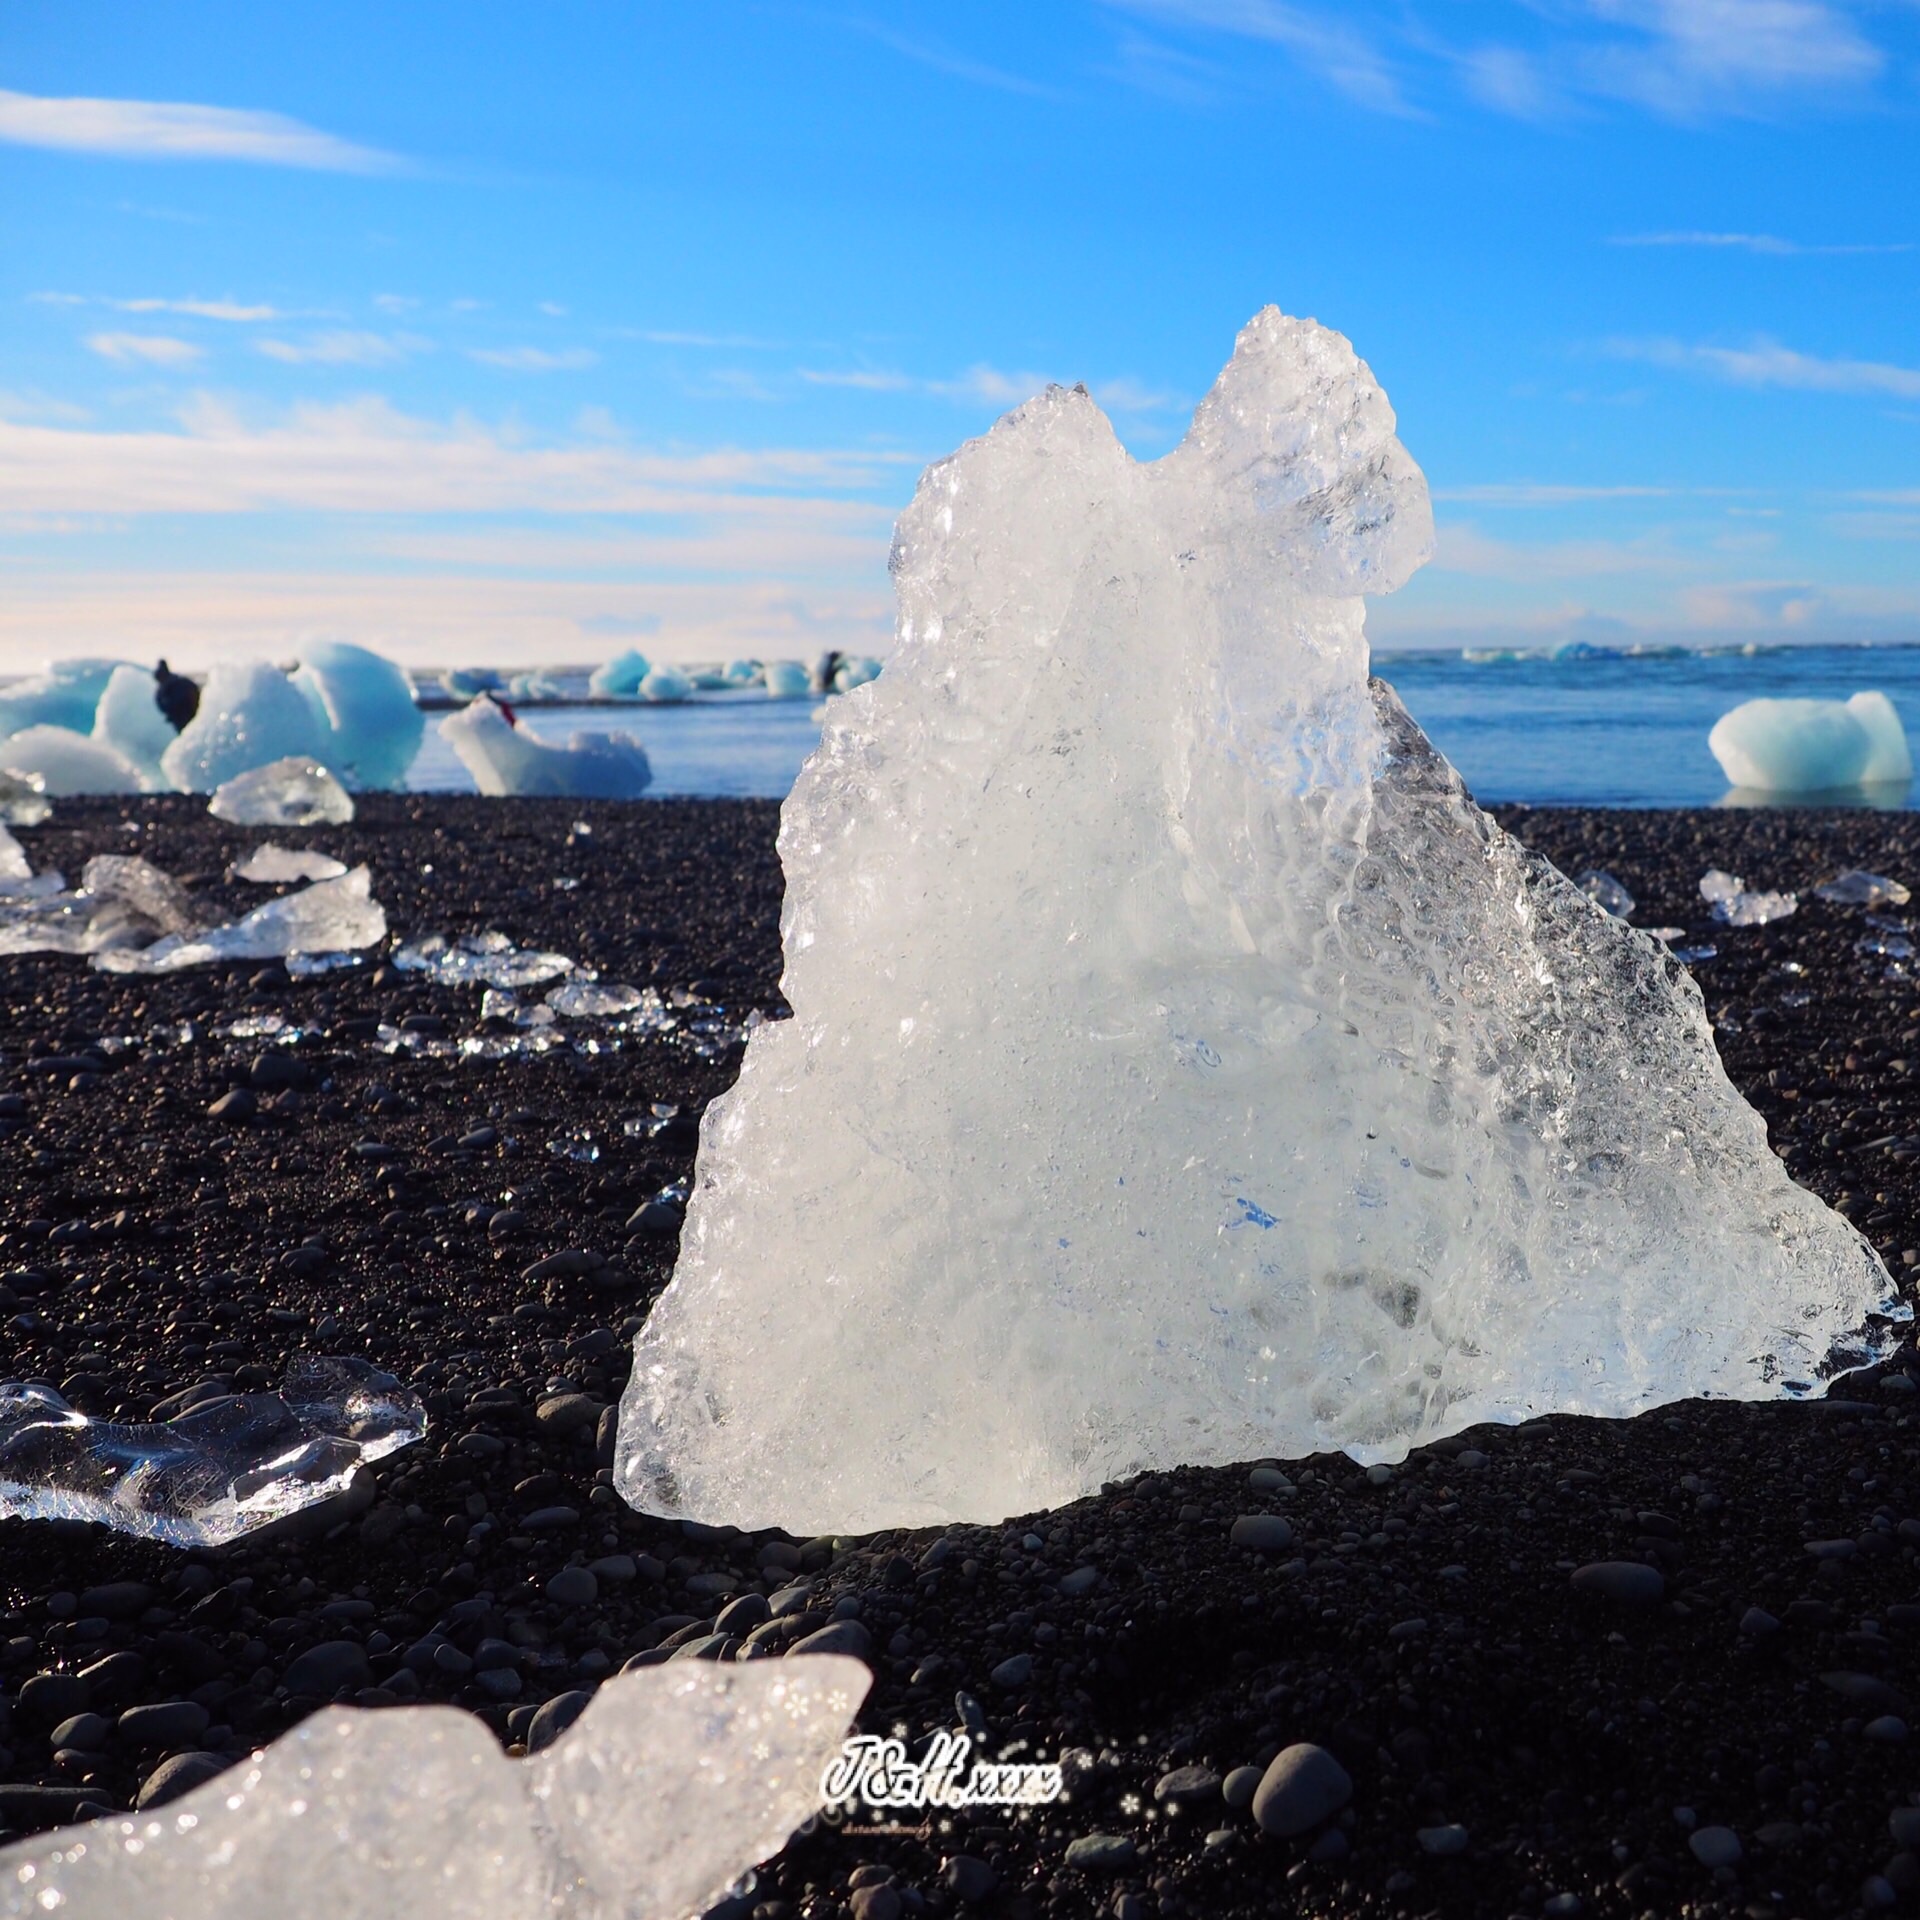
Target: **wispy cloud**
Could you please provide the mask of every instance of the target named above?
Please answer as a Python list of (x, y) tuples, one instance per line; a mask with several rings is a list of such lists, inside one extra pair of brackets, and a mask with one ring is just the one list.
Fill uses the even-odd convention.
[(552, 350), (531, 346), (516, 346), (507, 348), (471, 349), (468, 357), (480, 364), (513, 371), (544, 372), (581, 370), (598, 364), (600, 356), (591, 349), (573, 348)]
[[(1003, 408), (1014, 407), (1059, 381), (1055, 376), (1035, 371), (1006, 371), (981, 362), (950, 379), (923, 378), (892, 369), (861, 368), (830, 370), (799, 368), (798, 377), (808, 385), (881, 393), (919, 393), (971, 405), (983, 404)], [(1152, 389), (1133, 376), (1123, 376), (1088, 384), (1092, 396), (1111, 413), (1143, 414), (1178, 409), (1184, 404), (1176, 395)]]
[(1645, 485), (1590, 486), (1527, 482), (1471, 485), (1432, 489), (1435, 501), (1517, 508), (1531, 508), (1670, 498), (1679, 490), (1667, 486)]
[(690, 331), (614, 329), (623, 337), (636, 338), (651, 344), (713, 350), (771, 350), (780, 346), (778, 342), (737, 334), (713, 334)]
[(430, 347), (431, 342), (412, 335), (389, 336), (365, 331), (342, 330), (326, 332), (297, 341), (269, 336), (256, 342), (256, 350), (266, 357), (288, 365), (371, 366), (391, 364)]
[(1671, 340), (1617, 340), (1607, 343), (1607, 350), (1615, 356), (1683, 370), (1698, 371), (1735, 385), (1854, 395), (1920, 399), (1920, 368), (1847, 358), (1812, 356), (1765, 339), (1745, 348), (1691, 345)]
[(1685, 231), (1614, 237), (1608, 244), (1632, 248), (1690, 248), (1744, 251), (1759, 255), (1783, 257), (1899, 254), (1914, 251), (1914, 242), (1817, 244), (1800, 243), (1767, 234)]
[(1050, 99), (1059, 97), (1057, 88), (978, 60), (936, 41), (910, 37), (882, 24), (864, 19), (848, 18), (842, 24), (877, 41), (900, 56), (975, 85), (1030, 97)]
[(274, 321), (289, 317), (280, 310), (267, 304), (245, 304), (230, 300), (150, 297), (123, 299), (42, 291), (28, 297), (37, 303), (67, 306), (97, 306), (113, 311), (141, 314), (166, 313), (227, 323), (248, 324)]
[(368, 173), (390, 170), (400, 164), (395, 156), (338, 137), (281, 114), (184, 103), (72, 97), (41, 97), (0, 88), (0, 143), (145, 160), (215, 160), (325, 171)]
[(171, 336), (137, 334), (121, 332), (99, 332), (86, 337), (85, 346), (94, 353), (117, 364), (136, 364), (160, 367), (179, 367), (192, 364), (204, 357), (204, 349), (192, 342)]

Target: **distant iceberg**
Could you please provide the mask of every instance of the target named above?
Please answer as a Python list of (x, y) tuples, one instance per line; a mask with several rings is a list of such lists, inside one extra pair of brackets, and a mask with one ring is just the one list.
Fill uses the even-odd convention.
[(1897, 712), (1884, 692), (1862, 691), (1845, 701), (1792, 698), (1750, 700), (1726, 713), (1711, 729), (1707, 744), (1733, 788), (1756, 793), (1803, 794), (1884, 788), (1909, 782), (1914, 771), (1906, 734)]

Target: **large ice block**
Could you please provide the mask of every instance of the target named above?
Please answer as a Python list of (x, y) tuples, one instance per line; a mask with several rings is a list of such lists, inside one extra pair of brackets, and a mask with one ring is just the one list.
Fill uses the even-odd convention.
[(142, 949), (116, 947), (96, 954), (94, 965), (104, 971), (127, 973), (166, 973), (217, 962), (360, 951), (385, 939), (388, 928), (383, 907), (372, 897), (370, 871), (363, 865), (332, 879), (317, 881), (263, 903), (233, 923), (205, 930), (173, 933)]
[(574, 732), (565, 747), (550, 745), (534, 737), (525, 727), (511, 724), (493, 699), (482, 697), (440, 720), (438, 730), (472, 774), (481, 793), (492, 796), (527, 795), (621, 798), (638, 797), (651, 782), (651, 767), (644, 749), (630, 737), (598, 732)]
[(406, 674), (393, 662), (365, 648), (343, 642), (319, 641), (304, 645), (291, 683), (306, 697), (325, 731), (319, 753), (350, 787), (369, 790), (400, 789), (423, 738), (425, 722)]
[(292, 756), (246, 770), (222, 782), (213, 793), (208, 809), (213, 815), (234, 824), (287, 827), (348, 823), (356, 811), (350, 795), (326, 766), (307, 756)]
[(134, 665), (115, 668), (101, 696), (92, 725), (92, 739), (113, 749), (137, 768), (149, 790), (166, 791), (168, 784), (161, 770), (161, 759), (178, 735), (158, 705), (155, 674)]
[(327, 761), (333, 742), (314, 705), (279, 668), (264, 660), (219, 663), (208, 676), (196, 715), (162, 755), (162, 769), (177, 791), (210, 793), (239, 774), (292, 756)]
[(636, 650), (628, 649), (606, 662), (592, 673), (589, 679), (589, 692), (598, 697), (630, 698), (636, 696), (652, 669), (651, 663)]
[(0, 737), (40, 725), (59, 727), (84, 734), (92, 728), (98, 703), (118, 663), (101, 659), (74, 659), (50, 663), (41, 674), (16, 680), (0, 687)]
[(1911, 779), (1913, 768), (1904, 728), (1889, 698), (1880, 691), (1865, 691), (1842, 701), (1810, 699), (1756, 699), (1743, 703), (1721, 717), (1710, 731), (1708, 744), (1731, 785), (1760, 793), (1812, 793), (1898, 785)]
[(1803, 1381), (1895, 1291), (1867, 1241), (1788, 1177), (1720, 1065), (1698, 987), (1664, 950), (1498, 829), (1367, 666), (1362, 596), (1399, 586), (1430, 550), (1429, 497), (1373, 376), (1341, 336), (1269, 309), (1254, 320), (1178, 448), (1149, 465), (1131, 459), (1086, 391), (1051, 388), (925, 474), (894, 540), (900, 636), (882, 677), (838, 699), (783, 812), (785, 992), (794, 1016), (753, 1031), (737, 1085), (708, 1108), (676, 1273), (639, 1336), (618, 1439), (618, 1485), (643, 1510), (805, 1534), (982, 1520), (1060, 1505), (1140, 1470), (1342, 1450), (1375, 1461), (1470, 1424), (1564, 1410), (1618, 1416), (1685, 1395), (1768, 1396)]
[(18, 777), (37, 779), (43, 793), (57, 797), (86, 794), (131, 794), (146, 791), (150, 783), (139, 766), (111, 745), (85, 733), (45, 723), (33, 725), (0, 741), (0, 768)]

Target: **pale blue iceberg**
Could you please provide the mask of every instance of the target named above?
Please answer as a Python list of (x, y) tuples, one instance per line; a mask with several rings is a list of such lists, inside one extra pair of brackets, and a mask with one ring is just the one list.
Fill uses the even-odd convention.
[(43, 793), (58, 797), (86, 794), (138, 794), (153, 785), (129, 757), (88, 734), (55, 724), (36, 724), (0, 742), (0, 768), (17, 776), (40, 779)]
[(492, 699), (480, 698), (440, 721), (438, 730), (472, 774), (480, 792), (494, 797), (513, 795), (636, 798), (651, 782), (651, 767), (643, 747), (629, 737), (597, 732), (574, 732), (566, 747), (549, 745), (510, 723)]
[(1884, 692), (1863, 690), (1844, 702), (1812, 699), (1755, 699), (1737, 706), (1719, 720), (1709, 733), (1708, 745), (1733, 788), (1757, 792), (1795, 794), (1893, 786), (1910, 780), (1914, 769), (1905, 733), (1898, 713)]
[(335, 745), (330, 730), (316, 707), (279, 668), (264, 660), (252, 660), (216, 665), (205, 682), (197, 714), (162, 756), (162, 770), (178, 792), (211, 792), (234, 777), (271, 762), (294, 757), (328, 761)]
[(83, 733), (91, 730), (97, 705), (118, 663), (97, 658), (51, 662), (41, 674), (0, 687), (0, 737), (41, 724), (66, 728)]
[(399, 790), (423, 738), (425, 722), (405, 673), (393, 662), (363, 647), (325, 640), (304, 646), (291, 683), (307, 698), (326, 733), (321, 756), (350, 787), (368, 790)]
[(652, 670), (650, 661), (636, 650), (627, 649), (594, 671), (589, 680), (589, 691), (595, 696), (609, 698), (634, 698)]
[(98, 702), (92, 727), (92, 739), (111, 748), (138, 768), (149, 790), (164, 791), (168, 784), (161, 770), (161, 760), (178, 735), (158, 705), (155, 674), (139, 666), (123, 665), (115, 668)]

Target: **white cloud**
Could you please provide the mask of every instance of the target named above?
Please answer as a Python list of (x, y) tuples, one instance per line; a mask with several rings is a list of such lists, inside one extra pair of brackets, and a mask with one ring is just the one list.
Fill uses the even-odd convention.
[[(798, 378), (811, 385), (884, 393), (916, 392), (971, 405), (984, 404), (1004, 409), (1018, 405), (1058, 382), (1055, 376), (1033, 371), (1006, 371), (980, 362), (953, 379), (926, 379), (890, 369), (798, 370)], [(1177, 396), (1150, 388), (1135, 376), (1125, 375), (1088, 385), (1093, 397), (1110, 412), (1137, 414), (1166, 411), (1183, 405)]]
[(1607, 350), (1617, 356), (1685, 370), (1697, 370), (1736, 385), (1920, 400), (1920, 369), (1888, 363), (1808, 355), (1764, 339), (1745, 349), (1691, 345), (1669, 340), (1630, 341), (1610, 341)]
[(114, 311), (139, 314), (167, 313), (227, 323), (249, 324), (287, 318), (279, 309), (263, 304), (244, 304), (230, 300), (183, 299), (148, 297), (127, 299), (99, 297), (42, 291), (28, 297), (36, 303), (74, 307), (97, 306)]
[(1615, 237), (1609, 245), (1640, 248), (1693, 248), (1742, 251), (1777, 257), (1894, 254), (1912, 252), (1914, 243), (1806, 244), (1789, 241), (1772, 235), (1716, 232), (1672, 232)]
[(97, 332), (86, 337), (85, 344), (91, 352), (118, 364), (136, 364), (165, 367), (177, 367), (192, 364), (204, 357), (204, 350), (196, 344), (176, 337), (115, 332)]
[(471, 350), (468, 357), (481, 364), (506, 370), (538, 372), (580, 370), (597, 364), (600, 356), (590, 349), (578, 348), (551, 350), (530, 346), (517, 346), (509, 348)]
[(255, 342), (258, 353), (284, 364), (372, 366), (390, 364), (431, 345), (411, 335), (388, 336), (362, 331), (332, 331), (297, 341), (268, 337)]
[(39, 97), (0, 88), (0, 143), (149, 160), (222, 160), (314, 170), (367, 173), (388, 170), (398, 164), (395, 157), (315, 129), (281, 114), (181, 103), (105, 99)]

